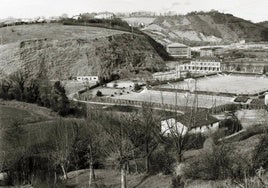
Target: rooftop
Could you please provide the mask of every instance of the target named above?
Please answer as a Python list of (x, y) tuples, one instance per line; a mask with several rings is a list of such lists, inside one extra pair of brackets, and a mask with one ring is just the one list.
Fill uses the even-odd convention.
[(209, 125), (214, 123), (219, 122), (219, 120), (208, 113), (206, 111), (202, 110), (203, 111), (191, 112), (186, 112), (185, 114), (181, 114), (176, 117), (168, 117), (171, 118), (175, 118), (176, 120), (189, 128), (195, 128)]
[(219, 62), (220, 60), (216, 57), (206, 56), (202, 56), (204, 57), (199, 57), (194, 60), (199, 61), (215, 61)]

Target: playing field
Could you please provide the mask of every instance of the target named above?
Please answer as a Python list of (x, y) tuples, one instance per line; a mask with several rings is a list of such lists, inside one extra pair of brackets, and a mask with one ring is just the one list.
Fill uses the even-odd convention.
[[(197, 106), (203, 108), (209, 108), (220, 105), (226, 104), (231, 102), (233, 98), (231, 97), (220, 96), (206, 95), (195, 95), (187, 93), (177, 93), (177, 105), (180, 106), (186, 106), (190, 107), (193, 106)], [(176, 104), (176, 96), (175, 92), (164, 92), (149, 90), (145, 90), (140, 93), (133, 93), (126, 95), (116, 96), (113, 98), (121, 99), (139, 101), (149, 102), (160, 103), (169, 104)]]
[(187, 90), (194, 90), (195, 86), (197, 91), (219, 92), (223, 93), (242, 94), (255, 94), (268, 90), (268, 77), (254, 76), (232, 75), (227, 75), (223, 74), (223, 75), (212, 76), (199, 79), (198, 78), (196, 84), (195, 81), (191, 79), (181, 82), (163, 85), (160, 87), (165, 88), (175, 88)]

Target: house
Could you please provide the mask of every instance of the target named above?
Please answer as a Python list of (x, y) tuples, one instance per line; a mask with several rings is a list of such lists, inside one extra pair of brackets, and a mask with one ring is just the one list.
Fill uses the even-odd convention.
[(115, 16), (113, 13), (109, 12), (101, 12), (94, 16), (95, 19), (110, 19), (110, 20), (114, 18)]
[(179, 43), (174, 43), (167, 45), (166, 49), (169, 54), (174, 57), (183, 58), (191, 58), (191, 51), (190, 47), (187, 46), (183, 44)]
[(201, 57), (194, 60), (193, 60), (189, 63), (184, 64), (180, 65), (178, 65), (176, 69), (179, 71), (185, 71), (193, 73), (206, 73), (221, 72), (221, 63), (219, 59), (215, 57)]
[(221, 55), (223, 52), (223, 48), (221, 47), (204, 47), (206, 48), (201, 48), (200, 51), (200, 57), (213, 57), (219, 55)]
[(190, 113), (192, 112), (187, 112), (184, 114), (179, 115), (176, 117), (168, 117), (161, 121), (161, 132), (165, 135), (167, 136), (173, 133), (177, 133), (182, 136), (186, 135), (187, 133), (192, 134), (199, 134), (197, 133), (206, 134), (210, 134), (216, 132), (219, 128), (219, 120), (216, 118), (212, 116), (205, 111), (198, 111), (200, 112)]
[(97, 76), (76, 76), (78, 77), (74, 77), (73, 79), (79, 82), (97, 82), (95, 83), (99, 82), (99, 77)]

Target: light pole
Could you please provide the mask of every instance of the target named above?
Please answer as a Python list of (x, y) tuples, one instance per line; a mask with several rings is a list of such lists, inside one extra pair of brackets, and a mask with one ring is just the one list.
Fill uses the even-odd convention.
[(131, 24), (128, 25), (131, 27), (132, 39), (133, 37), (133, 25)]

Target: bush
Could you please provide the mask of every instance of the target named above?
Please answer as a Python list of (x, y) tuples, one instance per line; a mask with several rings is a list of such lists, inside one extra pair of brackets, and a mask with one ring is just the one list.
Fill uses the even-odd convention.
[(266, 135), (262, 136), (261, 140), (259, 144), (255, 149), (254, 154), (254, 166), (256, 169), (262, 167), (266, 169), (268, 169), (268, 146), (267, 148), (268, 144), (268, 134), (264, 134)]
[(230, 146), (224, 145), (218, 146), (213, 146), (211, 150), (206, 151), (200, 154), (197, 158), (190, 162), (188, 166), (184, 169), (186, 177), (194, 179), (216, 180), (229, 178), (242, 180), (244, 177), (244, 173), (250, 174), (253, 171), (248, 160), (244, 157), (234, 151)]
[(173, 171), (173, 165), (175, 161), (171, 154), (166, 151), (162, 150), (157, 150), (159, 151), (156, 151), (152, 154), (150, 164), (151, 162), (151, 172), (154, 173), (158, 173), (162, 172), (164, 174), (171, 174)]
[(142, 88), (141, 87), (139, 84), (135, 83), (134, 87), (134, 91), (138, 91)]
[(96, 94), (96, 96), (100, 97), (103, 96), (102, 92), (98, 90)]

